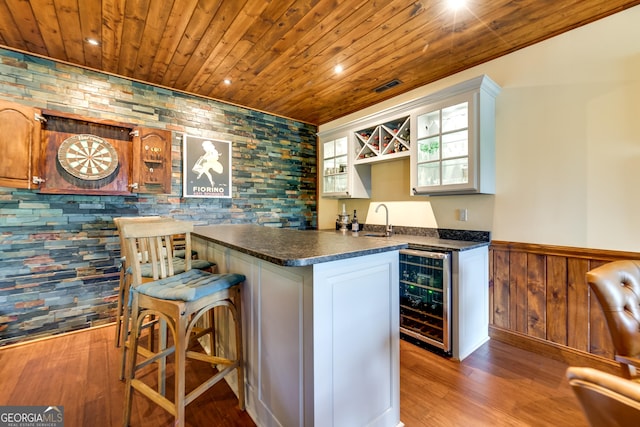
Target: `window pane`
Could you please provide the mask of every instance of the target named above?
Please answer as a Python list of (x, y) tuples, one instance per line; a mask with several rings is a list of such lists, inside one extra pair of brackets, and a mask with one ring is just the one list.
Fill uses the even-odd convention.
[(334, 181), (335, 183), (334, 176), (325, 176), (324, 179), (324, 186), (323, 191), (326, 193), (331, 193), (335, 191), (335, 188)]
[(438, 160), (440, 155), (439, 150), (439, 136), (434, 137), (418, 141), (418, 162), (422, 162), (434, 160)]
[(464, 130), (458, 132), (442, 135), (442, 157), (444, 158), (459, 157), (468, 155), (468, 130)]
[(465, 102), (449, 107), (442, 109), (442, 132), (448, 132), (468, 128), (468, 103)]
[(336, 173), (335, 172), (335, 160), (334, 158), (324, 159), (324, 175)]
[(432, 112), (418, 116), (417, 120), (418, 134), (418, 139), (438, 134), (440, 131), (440, 111), (438, 110), (433, 112)]
[(342, 155), (346, 155), (347, 153), (347, 137), (343, 137), (336, 140), (335, 141), (335, 155), (337, 156)]
[(336, 157), (335, 160), (335, 164), (336, 172), (339, 173), (346, 173), (347, 169), (347, 157), (345, 154), (344, 156)]
[(466, 184), (468, 181), (468, 158), (463, 158), (448, 160), (442, 162), (442, 181), (443, 185), (452, 184)]
[(434, 162), (430, 163), (418, 164), (418, 186), (427, 186), (438, 185), (440, 184), (439, 167), (439, 162)]
[(347, 190), (347, 175), (345, 174), (340, 174), (335, 176), (335, 191), (338, 192), (346, 192)]
[(334, 157), (335, 153), (334, 148), (334, 141), (324, 142), (324, 149), (323, 153), (324, 158), (329, 158)]

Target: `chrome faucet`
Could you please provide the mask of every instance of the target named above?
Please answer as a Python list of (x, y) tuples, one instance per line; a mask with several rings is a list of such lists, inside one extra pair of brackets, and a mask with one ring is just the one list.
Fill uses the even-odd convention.
[(393, 229), (391, 224), (389, 224), (389, 214), (387, 206), (384, 204), (379, 204), (375, 210), (375, 213), (377, 213), (380, 207), (384, 207), (386, 212), (385, 227), (385, 236), (388, 237), (392, 235), (393, 233)]

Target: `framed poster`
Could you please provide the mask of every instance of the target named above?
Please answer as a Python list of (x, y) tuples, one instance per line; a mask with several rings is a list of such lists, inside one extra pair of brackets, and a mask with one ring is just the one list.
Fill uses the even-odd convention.
[(184, 134), (183, 139), (183, 197), (220, 198), (231, 198), (231, 179), (232, 175), (231, 160), (231, 141), (226, 141), (208, 138), (197, 137)]

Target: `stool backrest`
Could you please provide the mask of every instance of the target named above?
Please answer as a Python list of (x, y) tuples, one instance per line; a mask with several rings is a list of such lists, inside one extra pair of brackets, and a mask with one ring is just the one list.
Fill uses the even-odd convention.
[(175, 262), (184, 262), (183, 271), (191, 270), (191, 257), (186, 257), (177, 261), (172, 244), (172, 235), (183, 234), (187, 253), (191, 252), (191, 233), (193, 229), (193, 223), (171, 219), (145, 221), (129, 222), (122, 224), (121, 233), (125, 243), (125, 255), (130, 272), (133, 286), (142, 283), (142, 272), (143, 268), (151, 269), (153, 281), (175, 275)]
[(131, 222), (136, 223), (142, 222), (157, 221), (161, 220), (166, 219), (159, 216), (140, 216), (138, 217), (118, 217), (113, 219), (115, 225), (118, 232), (120, 244), (121, 252), (121, 257), (125, 257), (125, 242), (121, 231), (123, 224)]

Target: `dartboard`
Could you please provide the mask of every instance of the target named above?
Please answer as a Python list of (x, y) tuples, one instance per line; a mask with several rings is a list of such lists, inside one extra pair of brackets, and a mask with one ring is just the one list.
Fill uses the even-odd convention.
[(58, 160), (61, 166), (70, 174), (75, 177), (85, 180), (99, 180), (110, 176), (116, 169), (118, 165), (118, 156), (116, 151), (112, 145), (107, 141), (97, 136), (85, 134), (81, 134), (72, 136), (63, 141), (58, 150)]

